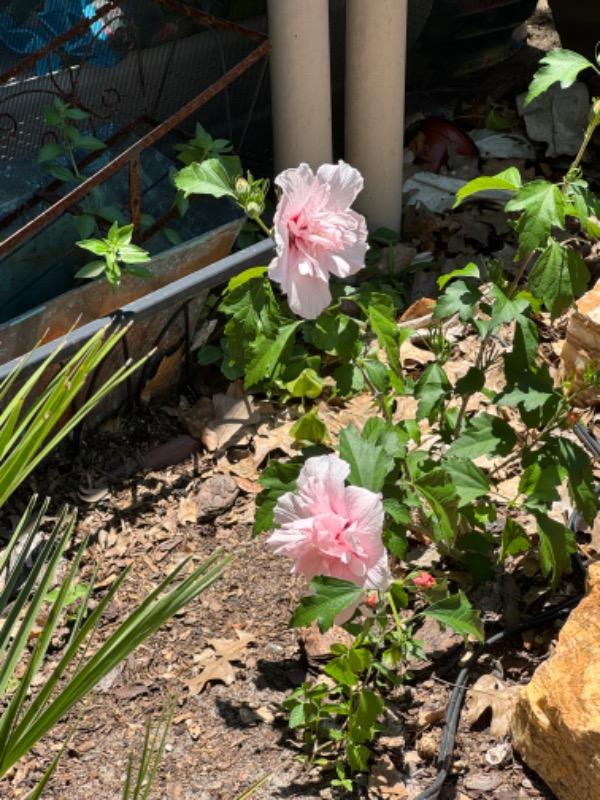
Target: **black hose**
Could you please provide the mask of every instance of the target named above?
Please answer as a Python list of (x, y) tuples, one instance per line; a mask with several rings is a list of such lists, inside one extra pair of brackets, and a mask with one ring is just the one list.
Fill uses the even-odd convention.
[[(528, 620), (522, 622), (515, 626), (495, 634), (473, 652), (469, 663), (461, 669), (454, 685), (446, 711), (443, 730), (436, 763), (437, 775), (433, 782), (414, 799), (417, 800), (436, 800), (449, 775), (454, 749), (457, 730), (470, 672), (482, 654), (492, 647), (510, 636), (545, 625), (569, 611), (578, 604), (583, 594), (583, 590), (576, 595)], [(579, 424), (574, 427), (575, 434), (594, 457), (600, 458), (600, 443), (583, 425)], [(582, 579), (585, 575), (585, 567), (577, 554), (572, 559), (573, 569)], [(569, 527), (576, 532), (580, 516), (574, 511), (569, 520)]]

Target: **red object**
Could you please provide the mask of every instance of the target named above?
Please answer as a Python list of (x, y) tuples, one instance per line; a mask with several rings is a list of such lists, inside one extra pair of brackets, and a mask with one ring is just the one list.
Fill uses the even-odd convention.
[(366, 595), (365, 599), (365, 603), (368, 607), (373, 609), (377, 606), (379, 597), (378, 596), (378, 592), (374, 591)]
[(429, 171), (438, 173), (442, 166), (447, 165), (450, 153), (466, 156), (478, 156), (479, 152), (475, 144), (470, 137), (454, 124), (447, 120), (433, 117), (427, 119), (422, 123), (420, 136), (415, 153), (417, 157)]
[(436, 580), (434, 576), (427, 572), (421, 572), (420, 574), (413, 578), (413, 583), (421, 589), (426, 590), (433, 588), (436, 584)]

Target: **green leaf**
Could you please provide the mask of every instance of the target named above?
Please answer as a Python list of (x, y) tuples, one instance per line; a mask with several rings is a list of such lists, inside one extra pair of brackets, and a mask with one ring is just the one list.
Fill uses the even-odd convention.
[(557, 488), (562, 482), (561, 471), (556, 463), (550, 463), (544, 464), (539, 461), (535, 461), (524, 468), (519, 483), (519, 493), (526, 494), (526, 505), (530, 508), (537, 508), (543, 511), (560, 498)]
[(305, 708), (303, 703), (299, 703), (294, 706), (290, 712), (288, 720), (288, 726), (292, 729), (304, 726), (305, 722)]
[(63, 182), (77, 182), (77, 178), (73, 172), (67, 168), (61, 165), (52, 163), (44, 163), (44, 169), (53, 177)]
[(468, 197), (479, 192), (493, 190), (504, 190), (514, 192), (518, 191), (522, 186), (522, 179), (519, 171), (515, 166), (510, 168), (494, 176), (480, 176), (469, 182), (457, 192), (456, 199), (454, 205), (455, 208)]
[(266, 378), (271, 376), (284, 351), (301, 323), (301, 320), (281, 326), (277, 336), (274, 340), (270, 340), (263, 336), (258, 338), (255, 343), (255, 354), (247, 366), (244, 384), (246, 388), (257, 384)]
[(74, 278), (91, 279), (97, 277), (105, 272), (106, 268), (106, 262), (103, 260), (94, 260), (83, 267), (76, 272)]
[(355, 744), (348, 742), (346, 749), (346, 757), (348, 764), (353, 772), (361, 772), (366, 771), (371, 754), (369, 749), (364, 744)]
[(147, 279), (153, 277), (153, 272), (148, 268), (141, 266), (137, 264), (130, 264), (125, 267), (125, 271), (129, 274), (131, 274), (137, 277)]
[(325, 381), (320, 377), (314, 369), (310, 368), (305, 368), (294, 380), (290, 381), (285, 384), (286, 389), (292, 397), (315, 399), (321, 395), (326, 385)]
[(456, 313), (462, 321), (466, 322), (472, 319), (475, 313), (478, 304), (481, 299), (481, 293), (479, 289), (460, 280), (455, 280), (438, 299), (433, 314), (434, 318), (440, 320), (450, 318)]
[(500, 552), (500, 559), (502, 562), (509, 556), (514, 556), (528, 551), (532, 545), (526, 532), (523, 527), (510, 518), (506, 520), (502, 535), (502, 540)]
[(387, 550), (399, 559), (404, 559), (408, 548), (406, 529), (400, 526), (395, 525), (391, 525), (384, 529), (382, 539)]
[(350, 425), (341, 431), (339, 438), (339, 449), (340, 457), (348, 463), (351, 469), (349, 479), (351, 484), (364, 487), (376, 493), (382, 489), (388, 474), (394, 465), (394, 460), (382, 445), (369, 441), (362, 436), (354, 425)]
[(414, 395), (419, 402), (417, 413), (417, 421), (426, 418), (431, 421), (437, 412), (439, 411), (452, 388), (449, 379), (443, 369), (436, 361), (426, 367), (415, 386)]
[(324, 668), (323, 671), (340, 685), (350, 687), (355, 686), (358, 681), (358, 677), (354, 671), (350, 667), (346, 654), (332, 659)]
[(132, 244), (119, 245), (118, 252), (118, 259), (126, 264), (130, 264), (145, 263), (151, 260), (151, 258), (148, 252), (139, 246)]
[(565, 89), (571, 86), (576, 80), (580, 72), (590, 68), (595, 69), (593, 64), (586, 58), (577, 53), (570, 50), (557, 48), (551, 51), (540, 60), (542, 66), (535, 74), (528, 91), (525, 101), (526, 106), (556, 82), (560, 82), (561, 88)]
[(82, 214), (73, 216), (73, 221), (80, 237), (86, 239), (90, 238), (96, 229), (96, 220), (94, 216), (90, 214)]
[(472, 460), (484, 455), (496, 455), (505, 456), (511, 452), (516, 443), (516, 434), (507, 422), (500, 418), (483, 412), (470, 420), (465, 430), (453, 443), (447, 451), (447, 457), (455, 457)]
[(230, 279), (225, 293), (230, 293), (246, 283), (256, 278), (262, 278), (267, 273), (268, 267), (264, 266), (259, 266), (250, 268), (244, 271)]
[(319, 444), (327, 440), (328, 436), (327, 428), (325, 424), (319, 417), (315, 408), (309, 412), (305, 414), (296, 421), (290, 430), (290, 433), (296, 441), (308, 442)]
[(77, 246), (90, 252), (96, 255), (107, 255), (110, 251), (110, 247), (104, 240), (94, 239), (87, 239), (76, 242)]
[(219, 159), (212, 158), (200, 163), (193, 163), (179, 171), (176, 175), (174, 181), (177, 188), (184, 192), (186, 197), (192, 194), (207, 194), (217, 198), (226, 196), (235, 197), (235, 192), (232, 186), (232, 180), (226, 169)]
[(574, 442), (564, 437), (559, 437), (553, 441), (553, 449), (557, 450), (560, 462), (566, 472), (569, 494), (576, 508), (588, 524), (592, 526), (598, 511), (598, 496), (595, 490), (595, 481), (590, 460), (586, 452)]
[(569, 306), (572, 302), (586, 290), (590, 275), (588, 268), (579, 253), (564, 246), (552, 239), (536, 261), (529, 276), (528, 285), (533, 294), (542, 301), (553, 317), (560, 316)]
[(460, 499), (459, 507), (467, 505), (477, 498), (487, 495), (490, 489), (490, 485), (487, 477), (481, 469), (475, 465), (472, 461), (454, 458), (446, 458), (443, 464), (445, 470), (450, 474), (456, 490), (456, 493)]
[(82, 121), (88, 119), (90, 114), (81, 109), (76, 107), (70, 106), (64, 106), (64, 114), (65, 118), (78, 121)]
[(399, 353), (401, 342), (406, 339), (410, 334), (409, 330), (405, 329), (401, 331), (396, 324), (383, 314), (374, 306), (370, 306), (368, 310), (369, 322), (373, 331), (377, 338), (379, 343), (386, 353), (390, 366), (396, 375), (400, 376), (402, 372)]
[(570, 555), (576, 551), (575, 537), (574, 532), (564, 525), (543, 514), (536, 514), (537, 528), (540, 540), (539, 547), (541, 568), (545, 577), (551, 577), (553, 588), (557, 586), (563, 573), (570, 570)]
[(482, 390), (485, 385), (485, 374), (481, 369), (471, 366), (465, 375), (458, 379), (454, 387), (454, 391), (461, 396), (470, 396)]
[(43, 163), (54, 160), (64, 154), (64, 149), (62, 145), (57, 142), (51, 141), (41, 147), (38, 153), (38, 162)]
[(437, 279), (437, 283), (440, 290), (444, 289), (447, 283), (460, 277), (473, 278), (480, 278), (480, 272), (479, 268), (476, 264), (471, 262), (464, 267), (454, 270), (449, 273), (442, 275)]
[(519, 239), (518, 258), (526, 257), (533, 250), (546, 248), (553, 227), (564, 228), (565, 223), (566, 201), (558, 186), (543, 180), (535, 180), (526, 184), (519, 191), (506, 205), (506, 212), (520, 212), (517, 228)]
[(277, 461), (271, 461), (261, 474), (258, 480), (264, 490), (256, 497), (256, 509), (253, 530), (254, 535), (273, 529), (274, 525), (273, 512), (278, 499), (287, 492), (294, 491), (296, 487), (296, 481), (302, 465), (296, 461), (283, 462)]
[(455, 595), (451, 595), (441, 600), (435, 602), (425, 609), (422, 615), (435, 619), (440, 623), (451, 628), (462, 636), (474, 636), (479, 642), (484, 642), (484, 635), (483, 624), (477, 610), (473, 608), (465, 594), (461, 590)]
[(311, 580), (309, 585), (313, 594), (302, 598), (289, 623), (290, 627), (305, 627), (316, 621), (322, 633), (332, 627), (337, 616), (343, 611), (357, 602), (363, 594), (363, 589), (350, 582), (330, 577), (316, 577)]
[(80, 135), (74, 143), (76, 148), (85, 150), (90, 152), (102, 150), (106, 148), (106, 144), (96, 137), (89, 135)]
[(384, 699), (370, 689), (366, 688), (361, 691), (358, 699), (358, 703), (355, 712), (349, 717), (348, 724), (348, 733), (351, 741), (357, 744), (362, 744), (373, 739), (375, 734), (375, 728), (377, 720), (384, 709)]
[(365, 381), (362, 373), (359, 368), (351, 364), (343, 364), (331, 373), (336, 383), (336, 388), (339, 394), (344, 397), (357, 393), (364, 389), (365, 385)]
[(198, 350), (196, 356), (196, 360), (198, 364), (204, 366), (216, 363), (221, 359), (223, 354), (221, 348), (215, 345), (208, 344)]
[(314, 325), (311, 336), (313, 345), (321, 350), (338, 355), (347, 362), (354, 357), (359, 346), (359, 328), (356, 322), (345, 314), (326, 312), (319, 316)]
[(436, 523), (434, 530), (434, 538), (438, 541), (452, 542), (456, 537), (458, 529), (458, 511), (459, 499), (456, 492), (456, 488), (453, 483), (448, 472), (442, 468), (436, 468), (428, 471), (414, 482), (415, 489), (426, 501), (432, 510)]

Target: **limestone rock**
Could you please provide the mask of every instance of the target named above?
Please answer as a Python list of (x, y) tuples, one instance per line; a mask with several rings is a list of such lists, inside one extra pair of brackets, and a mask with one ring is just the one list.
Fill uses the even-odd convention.
[(560, 800), (600, 800), (600, 562), (591, 565), (589, 573), (589, 593), (572, 613), (560, 633), (555, 653), (537, 669), (529, 685), (523, 688), (512, 719), (513, 744), (527, 764), (538, 773)]
[[(600, 280), (592, 289), (580, 298), (574, 311), (569, 320), (566, 337), (561, 356), (562, 372), (565, 378), (574, 377), (576, 384), (582, 380), (584, 372), (590, 364), (595, 365), (596, 369), (600, 369)], [(600, 402), (600, 389), (594, 389), (577, 395), (581, 404), (595, 404)]]

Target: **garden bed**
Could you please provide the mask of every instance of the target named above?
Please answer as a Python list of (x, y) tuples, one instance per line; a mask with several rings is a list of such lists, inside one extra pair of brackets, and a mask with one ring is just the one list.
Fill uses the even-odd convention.
[[(92, 694), (47, 795), (48, 800), (86, 800), (91, 796), (118, 798), (130, 749), (140, 746), (144, 725), (157, 717), (170, 694), (177, 699), (173, 728), (157, 782), (156, 795), (175, 800), (225, 800), (236, 796), (262, 776), (269, 776), (266, 784), (253, 795), (256, 799), (301, 797), (310, 800), (332, 796), (326, 784), (295, 761), (297, 750), (278, 705), (309, 674), (316, 674), (318, 663), (308, 659), (295, 631), (287, 627), (288, 618), (302, 591), (302, 580), (290, 578), (288, 564), (266, 548), (264, 537), (252, 538), (256, 484), (245, 480), (235, 502), (212, 519), (196, 522), (195, 499), (202, 486), (220, 474), (209, 456), (194, 455), (177, 464), (155, 469), (138, 466), (170, 458), (162, 446), (185, 433), (172, 405), (114, 421), (86, 437), (85, 447), (75, 458), (67, 451), (37, 474), (26, 489), (43, 490), (53, 496), (52, 514), (64, 501), (79, 507), (78, 536), (91, 536), (81, 580), (88, 580), (95, 563), (99, 563), (98, 588), (109, 586), (124, 567), (131, 565), (134, 571), (97, 634), (101, 641), (113, 628), (116, 620), (188, 553), (199, 562), (221, 545), (235, 557), (224, 578), (137, 651)], [(402, 798), (407, 775), (412, 788), (426, 788), (436, 775), (434, 764), (445, 710), (462, 650), (459, 639), (429, 629), (425, 637), (430, 656), (407, 685), (390, 696), (387, 732), (377, 748), (371, 789), (364, 788), (357, 796)], [(461, 723), (453, 765), (454, 775), (441, 798), (480, 798), (552, 800), (553, 795), (511, 754), (500, 767), (492, 767), (486, 757), (498, 741), (490, 732), (490, 717), (484, 715), (476, 725)], [(508, 685), (524, 684), (544, 657), (557, 628), (553, 625), (520, 637), (481, 659), (472, 680), (483, 674), (501, 676)], [(23, 797), (40, 775), (48, 755), (60, 749), (72, 723), (68, 721), (56, 728), (37, 752), (14, 771), (10, 796)], [(222, 663), (204, 688), (197, 682), (212, 641), (243, 642), (229, 664)], [(493, 584), (485, 586), (498, 610), (503, 587)], [(365, 402), (354, 401), (347, 414), (364, 414)], [(15, 501), (10, 513), (19, 513), (27, 498), (24, 490), (21, 501)], [(392, 792), (403, 763), (405, 778)], [(373, 786), (383, 786), (381, 796)]]

